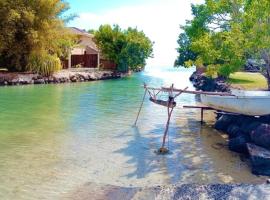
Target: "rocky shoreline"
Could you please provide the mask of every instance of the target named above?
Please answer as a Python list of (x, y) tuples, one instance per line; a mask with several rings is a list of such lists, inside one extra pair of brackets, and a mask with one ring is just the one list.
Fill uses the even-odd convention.
[(190, 80), (195, 88), (198, 90), (205, 91), (209, 91), (226, 92), (230, 91), (230, 87), (229, 84), (226, 83), (224, 79), (220, 78), (216, 78), (212, 79), (206, 76), (201, 73), (199, 73), (195, 72), (191, 75)]
[(71, 193), (64, 199), (75, 199), (79, 200), (90, 199), (115, 200), (113, 199), (130, 200), (174, 200), (185, 199), (189, 200), (194, 199), (216, 199), (220, 200), (235, 199), (270, 199), (270, 185), (266, 184), (257, 185), (247, 184), (212, 184), (206, 185), (194, 184), (190, 184), (172, 185), (151, 187), (137, 188), (120, 187), (116, 186), (106, 185), (102, 185), (91, 183), (87, 183)]
[[(214, 128), (227, 134), (229, 139), (228, 146), (230, 150), (241, 154), (249, 158), (251, 163), (252, 169), (252, 173), (256, 175), (261, 175), (270, 176), (270, 116), (254, 117), (241, 115), (223, 114), (218, 114), (216, 124), (215, 122)], [(194, 72), (190, 78), (190, 79), (194, 86), (198, 90), (209, 91), (226, 92), (230, 91), (230, 85), (225, 82), (225, 80), (219, 79), (211, 79), (207, 77), (202, 74)]]
[(75, 69), (73, 70), (62, 70), (53, 74), (53, 75), (48, 77), (42, 76), (38, 74), (30, 73), (7, 72), (0, 72), (0, 86), (12, 86), (19, 85), (40, 84), (55, 84), (64, 83), (79, 82), (96, 81), (98, 80), (117, 79), (128, 75), (128, 73), (124, 73), (109, 71), (103, 71), (92, 69)]
[(220, 115), (217, 120), (214, 127), (218, 130), (227, 133), (229, 139), (228, 146), (230, 150), (241, 154), (249, 158), (251, 163), (252, 169), (252, 173), (256, 175), (261, 175), (270, 176), (270, 116), (257, 117), (253, 117), (240, 115)]

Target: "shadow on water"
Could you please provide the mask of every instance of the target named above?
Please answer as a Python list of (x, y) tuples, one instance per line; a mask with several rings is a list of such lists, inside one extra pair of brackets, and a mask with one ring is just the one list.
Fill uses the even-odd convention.
[(224, 170), (224, 167), (234, 160), (232, 153), (227, 150), (224, 144), (221, 148), (215, 149), (213, 147), (216, 143), (222, 144), (226, 143), (225, 139), (215, 131), (213, 131), (211, 125), (202, 125), (194, 113), (182, 111), (181, 112), (177, 112), (170, 126), (169, 133), (169, 141), (166, 145), (169, 147), (170, 153), (166, 155), (157, 155), (155, 152), (161, 145), (165, 124), (156, 123), (154, 126), (149, 129), (145, 129), (147, 122), (145, 122), (138, 127), (133, 127), (119, 135), (114, 137), (120, 138), (127, 137), (128, 139), (125, 146), (112, 153), (121, 154), (129, 159), (125, 162), (133, 167), (133, 171), (122, 176), (129, 179), (133, 178), (142, 179), (153, 175), (155, 176), (163, 174), (162, 178), (166, 184), (169, 183), (198, 183), (221, 182), (233, 182), (233, 177), (241, 179), (241, 175), (237, 169), (228, 169)]
[[(133, 139), (129, 140), (126, 147), (120, 149), (114, 152), (115, 153), (119, 153), (129, 157), (130, 158), (127, 162), (127, 163), (136, 165), (135, 170), (135, 171), (126, 175), (129, 178), (134, 177), (134, 176), (139, 179), (144, 178), (147, 174), (152, 172), (153, 171), (158, 167), (152, 162), (153, 156), (151, 149), (151, 144), (153, 144), (153, 138), (145, 137), (141, 133), (139, 128), (135, 126), (131, 128), (131, 131)], [(116, 137), (125, 137), (126, 132), (118, 136)]]
[[(132, 127), (130, 131), (126, 131), (116, 137), (131, 137), (126, 146), (114, 152), (115, 153), (122, 154), (130, 159), (126, 163), (134, 165), (134, 171), (125, 175), (128, 178), (133, 178), (142, 179), (153, 173), (164, 173), (169, 179), (165, 181), (172, 184), (191, 176), (199, 170), (209, 170), (208, 162), (203, 163), (199, 162), (206, 159), (203, 153), (201, 155), (197, 153), (203, 150), (200, 144), (198, 146), (199, 141), (198, 136), (199, 138), (198, 130), (200, 133), (200, 128), (194, 132), (187, 131), (188, 126), (179, 126), (173, 123), (170, 128), (169, 139), (166, 144), (170, 151), (170, 153), (165, 155), (159, 155), (154, 152), (161, 146), (161, 141), (163, 136), (164, 124), (157, 124), (154, 129), (147, 132), (141, 132), (139, 127)], [(190, 119), (190, 126), (194, 127), (195, 119)], [(199, 124), (197, 122), (195, 126)]]

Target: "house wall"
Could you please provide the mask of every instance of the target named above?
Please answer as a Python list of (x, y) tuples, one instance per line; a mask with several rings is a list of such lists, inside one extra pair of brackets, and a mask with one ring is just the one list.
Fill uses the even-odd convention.
[(96, 48), (96, 44), (94, 42), (92, 37), (82, 35), (81, 37), (80, 35), (80, 43), (78, 43), (84, 46), (91, 46)]
[(72, 49), (71, 54), (74, 55), (84, 55), (85, 53), (85, 51), (86, 49), (82, 47), (83, 48), (76, 48)]
[[(99, 57), (99, 52), (91, 36), (80, 35), (79, 38), (79, 42), (78, 46), (71, 50), (68, 62), (68, 66), (69, 68), (79, 64), (81, 64), (85, 67), (89, 67), (93, 68), (99, 67), (100, 63)], [(62, 65), (65, 66), (65, 64)]]

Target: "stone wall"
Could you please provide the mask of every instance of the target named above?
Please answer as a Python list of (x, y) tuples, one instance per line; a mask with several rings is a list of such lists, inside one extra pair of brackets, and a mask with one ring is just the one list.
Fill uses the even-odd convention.
[(20, 73), (0, 72), (0, 86), (16, 85), (37, 84), (69, 83), (70, 82), (79, 82), (92, 81), (110, 79), (115, 79), (120, 78), (126, 75), (126, 74), (109, 71), (90, 70), (84, 69), (86, 70), (63, 70), (59, 72), (55, 73), (51, 76), (49, 77), (45, 77), (37, 74), (29, 73)]

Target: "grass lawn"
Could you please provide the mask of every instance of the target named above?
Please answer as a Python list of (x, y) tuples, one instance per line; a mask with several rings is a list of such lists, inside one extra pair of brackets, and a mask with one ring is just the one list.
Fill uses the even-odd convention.
[(233, 88), (239, 88), (249, 90), (263, 90), (267, 89), (267, 81), (263, 75), (259, 73), (240, 72), (235, 72), (237, 73), (232, 74), (229, 79), (229, 82)]

